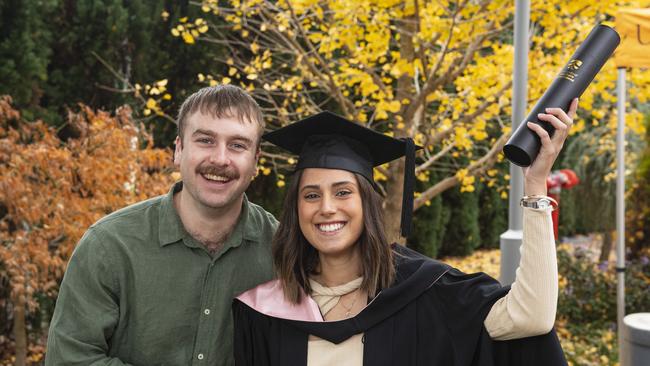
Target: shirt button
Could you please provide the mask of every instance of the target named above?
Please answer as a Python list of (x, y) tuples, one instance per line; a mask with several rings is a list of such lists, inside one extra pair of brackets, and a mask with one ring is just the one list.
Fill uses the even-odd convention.
[(209, 315), (210, 313), (210, 309), (205, 309), (204, 312), (205, 315)]
[(197, 357), (199, 360), (203, 360), (204, 356), (201, 352), (200, 355), (199, 353)]

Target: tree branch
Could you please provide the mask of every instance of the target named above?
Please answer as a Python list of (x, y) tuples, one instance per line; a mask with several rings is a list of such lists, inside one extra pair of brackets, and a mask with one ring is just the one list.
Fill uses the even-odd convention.
[[(291, 4), (290, 0), (286, 0), (291, 16), (293, 22), (297, 28), (303, 40), (307, 45), (312, 54), (317, 58), (319, 63), (324, 70), (326, 76), (324, 79), (329, 87), (329, 91), (335, 95), (340, 104), (343, 109), (345, 114), (357, 115), (356, 107), (354, 105), (349, 99), (344, 97), (343, 94), (334, 81), (333, 75), (328, 65), (322, 58), (309, 39), (304, 29), (300, 23), (296, 18), (295, 13)], [(302, 60), (314, 74), (321, 74), (317, 67), (311, 63), (305, 52), (303, 52)], [(292, 40), (296, 48), (300, 49), (300, 45), (293, 39)]]
[[(494, 165), (498, 156), (510, 135), (511, 134), (503, 134), (495, 143), (489, 152), (477, 161), (469, 165), (467, 168), (470, 175), (476, 175), (482, 173), (488, 168)], [(448, 189), (456, 186), (459, 182), (458, 178), (455, 176), (448, 177), (440, 181), (423, 192), (414, 202), (414, 211), (421, 207), (423, 205), (429, 200)]]
[(431, 157), (424, 163), (418, 166), (415, 171), (416, 173), (417, 174), (425, 170), (435, 162), (445, 155), (446, 154), (453, 149), (454, 145), (455, 144), (449, 144), (446, 146), (440, 151)]

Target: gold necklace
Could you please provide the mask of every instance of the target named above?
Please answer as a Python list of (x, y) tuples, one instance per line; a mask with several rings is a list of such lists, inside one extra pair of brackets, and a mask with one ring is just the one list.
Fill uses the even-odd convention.
[(351, 312), (358, 298), (358, 294), (357, 290), (359, 290), (358, 289), (354, 290), (355, 294), (352, 302), (349, 307), (345, 306), (344, 302), (343, 304), (342, 297), (339, 301), (345, 310), (346, 310), (345, 317), (348, 318), (351, 316)]

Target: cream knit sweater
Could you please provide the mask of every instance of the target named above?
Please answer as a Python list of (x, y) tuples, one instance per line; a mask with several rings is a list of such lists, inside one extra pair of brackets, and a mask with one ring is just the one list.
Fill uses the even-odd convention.
[[(507, 295), (500, 299), (493, 305), (484, 322), (486, 329), (492, 338), (498, 340), (507, 340), (544, 334), (550, 331), (555, 320), (558, 291), (558, 274), (554, 236), (550, 209), (540, 210), (525, 208), (523, 214), (523, 238), (520, 264), (516, 272), (516, 279)], [(321, 339), (308, 340), (308, 366), (336, 365), (345, 366), (358, 366), (363, 364), (363, 351), (362, 334), (358, 334), (337, 345)], [(317, 303), (328, 303), (331, 307), (332, 300), (320, 298)]]

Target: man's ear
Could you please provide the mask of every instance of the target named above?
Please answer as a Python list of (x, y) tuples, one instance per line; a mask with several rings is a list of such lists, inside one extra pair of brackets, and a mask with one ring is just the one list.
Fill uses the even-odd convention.
[(175, 142), (175, 148), (173, 158), (174, 165), (179, 166), (180, 164), (180, 157), (182, 150), (182, 142), (181, 138), (177, 135)]
[(255, 161), (256, 165), (258, 164), (260, 156), (261, 156), (261, 144), (258, 144), (256, 153), (255, 154)]
[(258, 146), (255, 155), (255, 171), (252, 177), (251, 176), (251, 181), (255, 179), (259, 174), (259, 159), (261, 155), (261, 149), (259, 145)]

